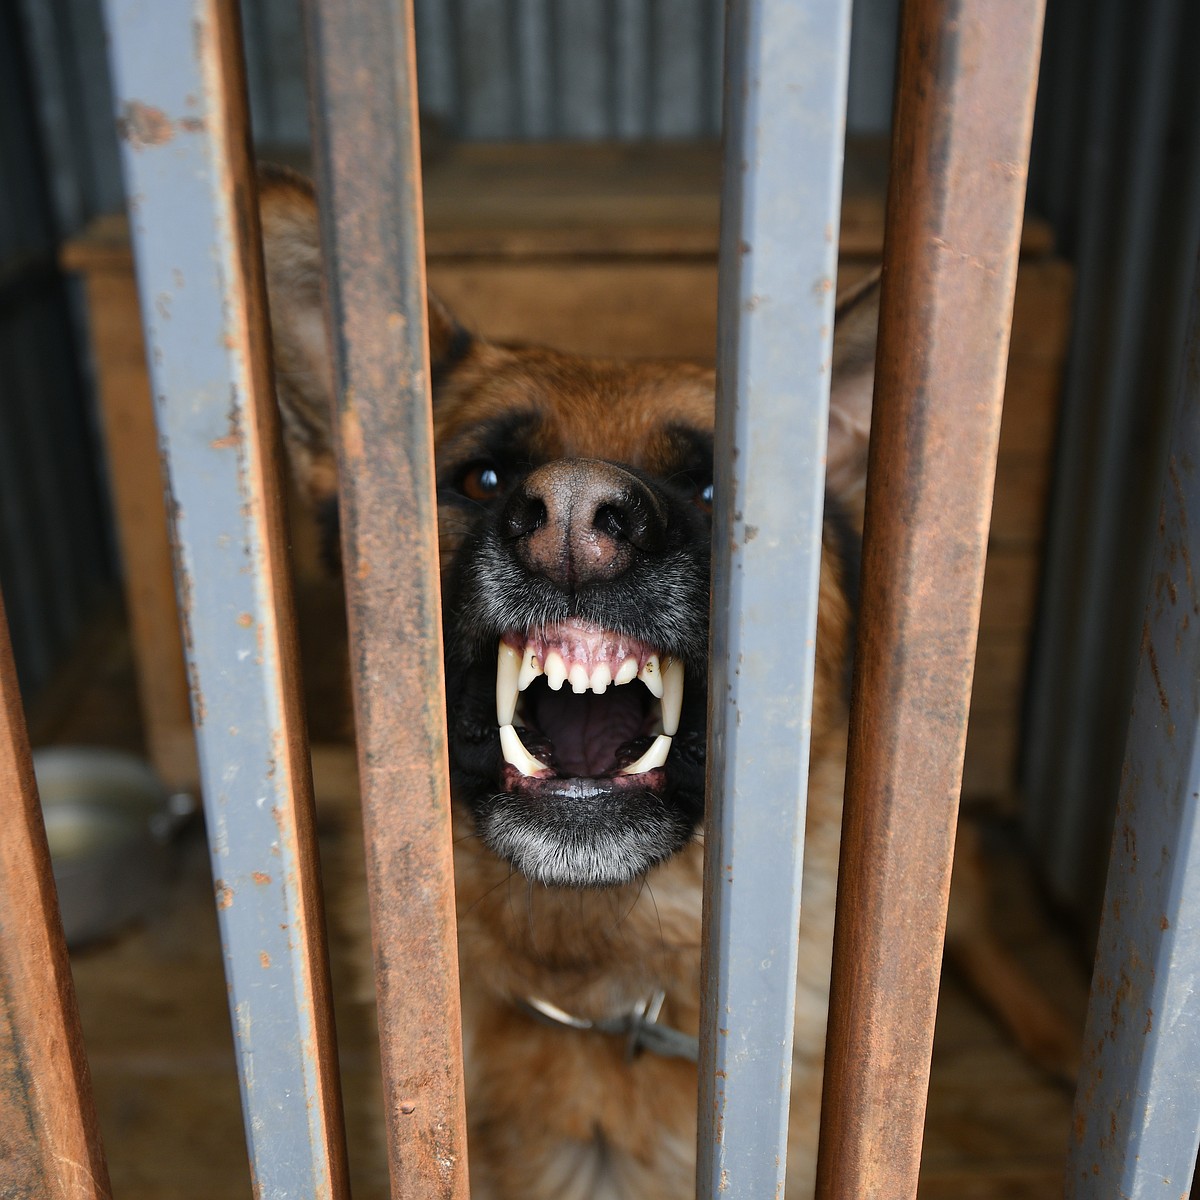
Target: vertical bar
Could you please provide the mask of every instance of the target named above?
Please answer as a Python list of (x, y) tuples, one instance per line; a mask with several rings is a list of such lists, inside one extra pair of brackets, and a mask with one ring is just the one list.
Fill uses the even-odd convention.
[(743, 0), (730, 6), (727, 29), (725, 182), (721, 232), (716, 487), (710, 729), (710, 791), (707, 823), (697, 1196), (775, 1197), (785, 1176), (792, 1038), (820, 551), (850, 19), (850, 3)]
[(468, 1191), (440, 605), (421, 192), (412, 16), (409, 0), (307, 0), (307, 18), (313, 57), (314, 139), (337, 398), (335, 425), (340, 467), (339, 501), (355, 687), (355, 707), (393, 1196), (466, 1198)]
[(1200, 833), (1200, 593), (1191, 564), (1200, 561), (1200, 275), (1198, 269), (1185, 360), (1160, 507), (1154, 559), (1084, 1043), (1084, 1064), (1077, 1093), (1065, 1195), (1073, 1198), (1189, 1196), (1200, 1139), (1196, 1116), (1200, 1109)]
[(937, 995), (1022, 218), (1044, 0), (910, 0), (904, 12), (887, 218), (873, 425), (870, 446), (859, 631), (856, 655), (817, 1193), (825, 1200), (902, 1200), (916, 1193)]
[(244, 1116), (256, 1196), (340, 1197), (346, 1195), (346, 1171), (309, 767), (298, 685), (292, 598), (283, 524), (278, 427), (265, 326), (265, 297), (235, 0), (107, 0), (107, 15), (141, 305), (175, 536), (176, 566), (218, 909), (239, 1059)]
[(90, 1075), (80, 1033), (78, 1013), (33, 771), (3, 602), (0, 597), (0, 830), (0, 1044), (0, 1196), (46, 1200), (108, 1200), (111, 1193), (91, 1092)]

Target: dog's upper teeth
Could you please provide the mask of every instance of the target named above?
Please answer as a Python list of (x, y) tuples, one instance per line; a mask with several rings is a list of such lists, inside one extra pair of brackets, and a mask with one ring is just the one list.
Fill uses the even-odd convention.
[(647, 751), (637, 760), (624, 768), (621, 773), (629, 775), (640, 774), (664, 766), (672, 745), (672, 738), (664, 733), (658, 735)]
[(502, 754), (506, 762), (513, 766), (524, 776), (535, 777), (551, 770), (550, 768), (531, 755), (520, 739), (512, 724), (505, 724), (500, 727), (500, 741)]
[(623, 685), (629, 683), (638, 676), (638, 661), (634, 658), (630, 657), (625, 659), (618, 670), (614, 678), (615, 685)]
[(663, 732), (672, 738), (678, 731), (682, 707), (684, 682), (684, 666), (679, 660), (668, 658), (663, 661), (661, 673), (661, 704)]
[(661, 699), (663, 695), (663, 684), (658, 655), (651, 655), (646, 661), (638, 675), (655, 697)]
[(561, 689), (568, 676), (567, 667), (561, 655), (556, 651), (551, 651), (545, 656), (544, 672), (551, 689), (556, 691)]
[(525, 652), (522, 658), (517, 683), (518, 690), (523, 691), (542, 673), (542, 667), (535, 650), (531, 647), (526, 647)]
[(496, 714), (506, 760), (529, 776), (549, 769), (526, 751), (513, 729), (523, 693), (538, 676), (544, 673), (550, 688), (558, 692), (568, 681), (574, 693), (604, 694), (610, 686), (623, 686), (639, 678), (659, 701), (659, 716), (649, 728), (659, 735), (646, 754), (624, 772), (639, 773), (663, 765), (672, 737), (679, 732), (684, 688), (684, 665), (676, 659), (649, 653), (642, 662), (634, 655), (622, 657), (625, 648), (609, 648), (610, 659), (597, 662), (575, 659), (568, 664), (561, 649), (546, 649), (545, 640), (529, 642), (520, 650), (508, 640), (501, 639), (498, 649), (496, 681)]
[(496, 681), (496, 710), (498, 723), (501, 727), (513, 725), (519, 688), (519, 677), (522, 667), (522, 656), (506, 642), (501, 641), (499, 646)]

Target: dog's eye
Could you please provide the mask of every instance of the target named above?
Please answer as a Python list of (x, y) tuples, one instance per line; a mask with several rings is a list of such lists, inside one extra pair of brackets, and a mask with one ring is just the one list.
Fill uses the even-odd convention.
[(474, 501), (485, 503), (495, 499), (501, 492), (501, 481), (499, 473), (494, 464), (487, 462), (473, 464), (467, 468), (462, 476), (459, 487), (463, 494)]
[(694, 497), (694, 501), (695, 505), (708, 515), (712, 515), (714, 492), (714, 486), (711, 482), (706, 485), (698, 489)]

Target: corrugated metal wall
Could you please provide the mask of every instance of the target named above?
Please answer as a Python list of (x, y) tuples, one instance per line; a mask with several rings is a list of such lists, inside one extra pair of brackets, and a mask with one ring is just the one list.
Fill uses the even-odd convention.
[(0, 6), (0, 511), (0, 580), (14, 631), (14, 650), (22, 686), (31, 694), (41, 686), (78, 633), (112, 574), (110, 525), (99, 481), (98, 461), (81, 366), (79, 313), (75, 298), (55, 266), (60, 226), (48, 191), (21, 29), (12, 6)]
[(1049, 6), (1029, 202), (1053, 221), (1062, 249), (1077, 265), (1076, 313), (1062, 408), (1060, 443), (1044, 567), (1038, 641), (1031, 665), (1023, 773), (1029, 833), (1055, 894), (1090, 921), (1100, 904), (1147, 589), (1168, 414), (1178, 386), (1190, 276), (1200, 241), (1200, 78), (1195, 59), (1200, 39), (1200, 7), (1189, 0), (1054, 0)]

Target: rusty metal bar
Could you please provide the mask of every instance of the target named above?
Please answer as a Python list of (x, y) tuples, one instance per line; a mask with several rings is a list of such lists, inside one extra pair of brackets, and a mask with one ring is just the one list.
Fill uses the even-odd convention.
[(336, 386), (341, 523), (355, 687), (355, 705), (393, 1196), (417, 1199), (467, 1196), (467, 1172), (439, 582), (412, 11), (408, 0), (306, 0), (315, 112), (314, 156), (320, 200)]
[(75, 995), (53, 880), (50, 858), (35, 780), (3, 603), (0, 597), (0, 830), (0, 1045), (0, 1196), (49, 1200), (109, 1200), (111, 1191), (94, 1108), (88, 1065), (81, 1037)]
[(240, 1066), (245, 1125), (256, 1197), (342, 1198), (347, 1192), (344, 1141), (319, 881), (311, 780), (299, 693), (291, 587), (283, 523), (278, 426), (265, 321), (265, 295), (235, 0), (107, 0), (106, 11), (140, 297), (174, 533), (177, 585), (183, 619), (216, 895)]
[(729, 6), (727, 27), (725, 176), (721, 231), (710, 743), (697, 1186), (697, 1196), (778, 1196), (785, 1178), (812, 701), (833, 319), (850, 29), (849, 2), (745, 0)]
[(1077, 1093), (1065, 1193), (1072, 1200), (1189, 1195), (1200, 1139), (1200, 1073), (1197, 1050), (1200, 1027), (1200, 620), (1200, 591), (1192, 564), (1200, 561), (1200, 275), (1198, 265), (1184, 368), (1161, 500), (1150, 595), (1148, 601), (1084, 1043), (1084, 1061)]
[(932, 1040), (1009, 337), (1044, 3), (1040, 0), (909, 0), (902, 26), (864, 542), (861, 620), (857, 646), (818, 1182), (821, 1200), (903, 1200), (916, 1194)]

